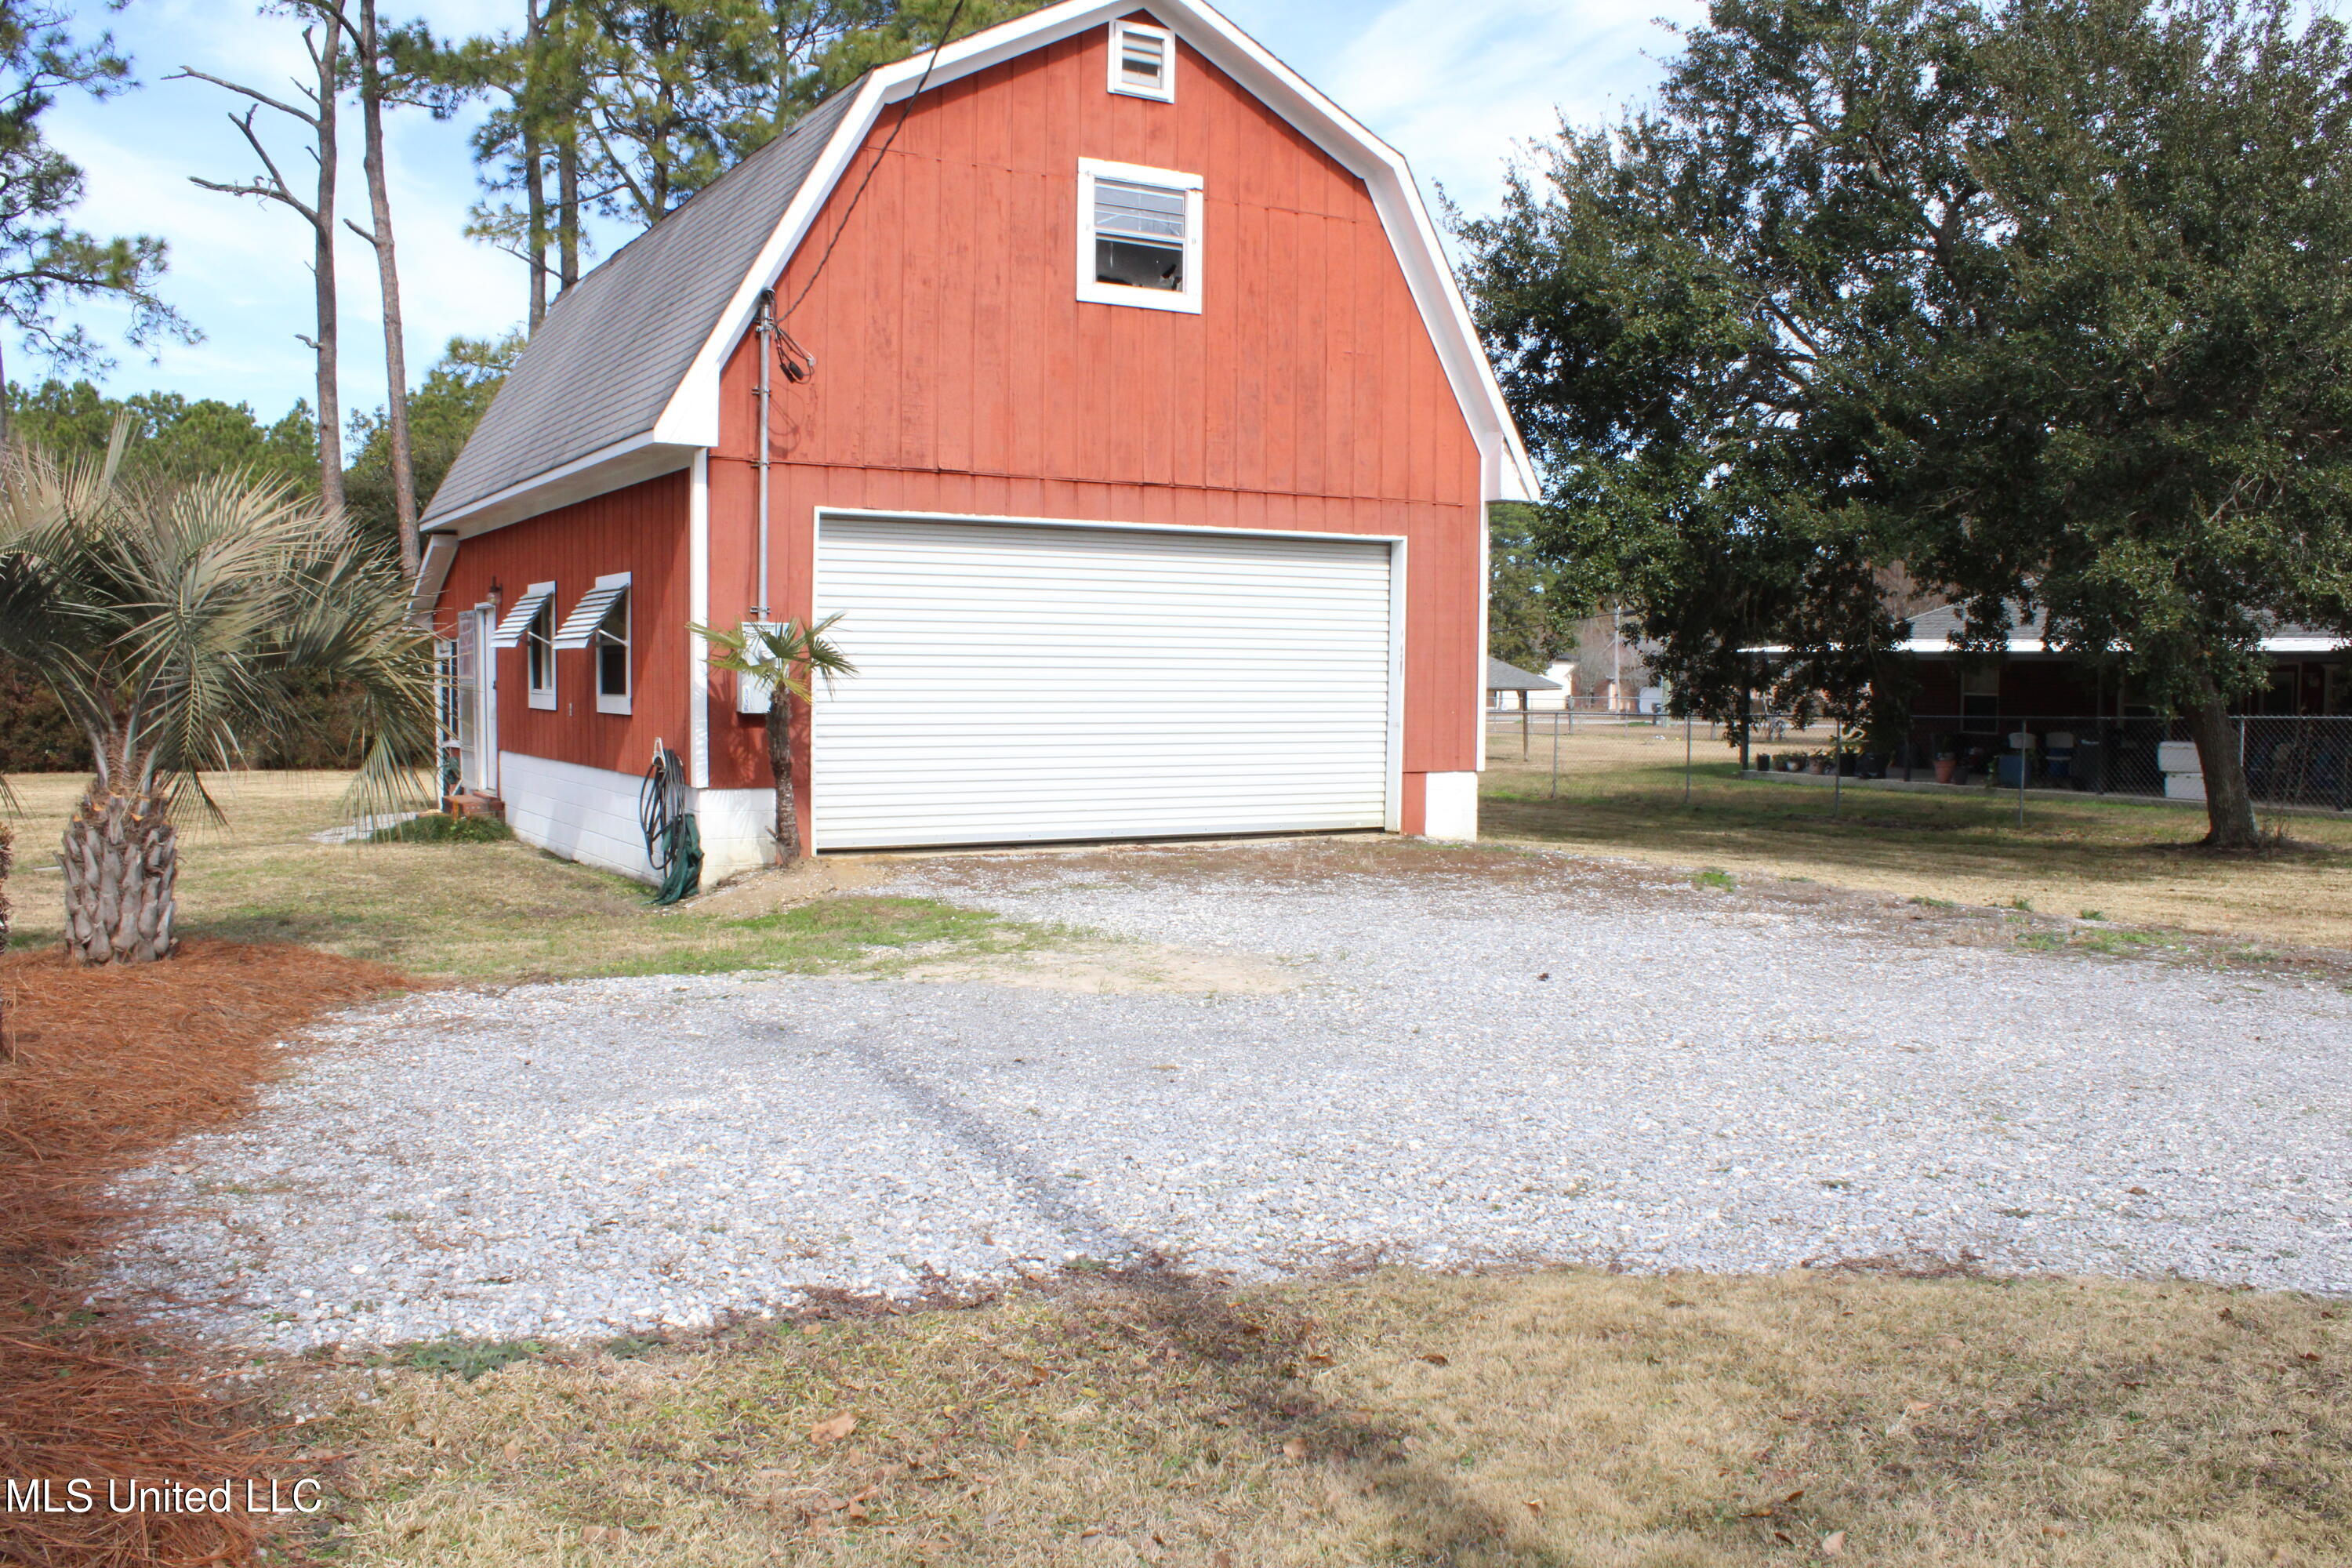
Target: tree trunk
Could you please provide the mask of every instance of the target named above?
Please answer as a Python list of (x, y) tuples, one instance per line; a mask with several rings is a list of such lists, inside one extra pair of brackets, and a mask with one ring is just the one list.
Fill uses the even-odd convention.
[(318, 52), (320, 88), (317, 125), (318, 186), (314, 215), (314, 289), (317, 317), (316, 356), (321, 499), (328, 508), (341, 511), (345, 500), (341, 452), (339, 383), (339, 319), (335, 264), (335, 202), (338, 163), (337, 107), (340, 89), (340, 31), (331, 23), (321, 29), (325, 37)]
[(401, 555), (405, 573), (414, 581), (420, 570), (421, 552), (408, 416), (402, 306), (392, 216), (389, 203), (383, 120), (384, 88), (374, 0), (360, 0), (360, 74), (363, 130), (363, 167), (370, 203), (372, 231), (366, 237), (374, 247), (379, 273), (387, 383), (387, 430)]
[(789, 869), (801, 857), (801, 845), (797, 819), (796, 797), (791, 767), (789, 702), (781, 691), (772, 693), (764, 726), (774, 784), (775, 804), (774, 827), (779, 864)]
[(2236, 727), (2231, 721), (2224, 698), (2209, 676), (2199, 678), (2199, 700), (2186, 709), (2186, 715), (2199, 755), (2209, 817), (2209, 832), (2203, 842), (2208, 847), (2231, 849), (2254, 847), (2259, 839)]
[(63, 842), (67, 946), (84, 963), (152, 962), (172, 953), (177, 857), (176, 836), (159, 802), (93, 794), (68, 826)]
[(546, 253), (549, 245), (544, 189), (544, 154), (540, 137), (540, 99), (545, 86), (540, 79), (544, 65), (541, 11), (537, 0), (527, 0), (523, 79), (516, 94), (522, 151), (522, 168), (526, 204), (526, 245), (529, 277), (528, 330), (534, 333), (546, 314), (548, 300)]
[(580, 273), (580, 221), (579, 158), (576, 136), (568, 133), (558, 151), (559, 185), (559, 297), (578, 283)]
[[(8, 948), (10, 907), (6, 894), (7, 880), (12, 866), (13, 832), (5, 823), (0, 823), (0, 953)], [(14, 1054), (6, 1019), (6, 999), (5, 988), (0, 988), (0, 1060), (10, 1059)]]
[(583, 94), (578, 66), (577, 19), (566, 14), (566, 0), (551, 0), (546, 15), (548, 26), (556, 33), (555, 58), (561, 68), (561, 79), (549, 85), (551, 102), (550, 123), (554, 128), (557, 184), (555, 232), (558, 254), (557, 298), (578, 283), (580, 273), (580, 172), (579, 138)]

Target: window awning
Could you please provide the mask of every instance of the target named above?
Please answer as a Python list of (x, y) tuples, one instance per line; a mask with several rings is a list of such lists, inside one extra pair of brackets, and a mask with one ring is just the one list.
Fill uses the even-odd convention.
[(609, 610), (628, 590), (628, 583), (597, 586), (583, 596), (572, 613), (565, 619), (552, 639), (553, 647), (559, 649), (579, 650), (588, 647)]
[(493, 647), (502, 649), (510, 649), (520, 646), (525, 632), (541, 610), (554, 595), (555, 586), (552, 583), (534, 585), (526, 591), (499, 624), (493, 637)]

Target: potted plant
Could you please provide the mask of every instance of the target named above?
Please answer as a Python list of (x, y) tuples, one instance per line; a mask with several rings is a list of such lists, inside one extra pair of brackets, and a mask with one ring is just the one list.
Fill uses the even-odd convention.
[(1954, 782), (1958, 765), (1957, 749), (1949, 735), (1937, 736), (1936, 743), (1933, 763), (1935, 782), (1948, 784)]

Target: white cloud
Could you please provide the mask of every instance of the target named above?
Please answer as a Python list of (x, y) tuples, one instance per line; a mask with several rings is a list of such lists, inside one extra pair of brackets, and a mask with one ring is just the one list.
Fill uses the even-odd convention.
[(1650, 94), (1660, 78), (1658, 60), (1673, 53), (1676, 42), (1659, 16), (1686, 23), (1702, 20), (1705, 7), (1694, 0), (1507, 0), (1480, 6), (1457, 0), (1396, 0), (1331, 58), (1326, 89), (1405, 153), (1424, 183), (1439, 184), (1467, 211), (1487, 210), (1498, 197), (1505, 166), (1521, 143), (1555, 133), (1563, 117), (1578, 126), (1609, 121)]
[[(122, 392), (152, 386), (249, 402), (267, 418), (314, 391), (314, 358), (296, 336), (315, 331), (310, 231), (299, 216), (274, 203), (203, 191), (189, 176), (238, 181), (259, 168), (228, 116), (245, 104), (216, 86), (169, 77), (184, 64), (291, 100), (309, 68), (297, 26), (285, 17), (242, 15), (187, 0), (150, 0), (116, 19), (117, 38), (133, 54), (143, 88), (104, 102), (62, 100), (48, 121), (51, 137), (87, 170), (87, 198), (70, 220), (99, 234), (157, 233), (172, 244), (172, 264), (161, 291), (207, 336), (202, 344), (163, 346), (155, 363), (120, 346), (109, 385)], [(389, 161), (411, 376), (419, 377), (450, 335), (501, 332), (523, 315), (523, 281), (517, 262), (462, 237), (466, 209), (476, 195), (467, 121), (437, 124), (417, 110), (400, 110), (390, 118)], [(383, 397), (383, 341), (373, 250), (346, 228), (338, 237), (343, 407), (376, 407)], [(312, 175), (303, 127), (265, 108), (255, 125), (306, 199)], [(358, 115), (345, 107), (338, 198), (344, 216), (368, 223)], [(446, 3), (425, 8), (439, 27), (478, 27), (479, 7)], [(96, 308), (84, 313), (94, 333), (118, 340), (122, 313)]]

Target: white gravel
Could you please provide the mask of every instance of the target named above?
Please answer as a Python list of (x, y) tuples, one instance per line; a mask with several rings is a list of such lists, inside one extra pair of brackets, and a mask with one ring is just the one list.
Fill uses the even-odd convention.
[(245, 1124), (179, 1145), (139, 1186), (176, 1210), (122, 1266), (124, 1288), (164, 1291), (188, 1323), (232, 1342), (287, 1348), (458, 1334), (579, 1339), (795, 1306), (811, 1289), (903, 1295), (1145, 1253), (1247, 1279), (1376, 1257), (1448, 1267), (1506, 1259), (1609, 1262), (1633, 1268), (1750, 1270), (1896, 1254), (1975, 1258), (1996, 1269), (2183, 1277), (2352, 1292), (2352, 997), (2337, 985), (1907, 940), (1879, 920), (1697, 890), (1657, 869), (1498, 857), (1508, 877), (1397, 853), (1393, 874), (1331, 873), (1307, 850), (1300, 875), (1191, 875), (1173, 853), (920, 863), (885, 890), (940, 894), (1025, 917), (1296, 964), (1305, 988), (1278, 996), (1126, 995), (839, 977), (636, 978), (425, 994), (347, 1017)]

